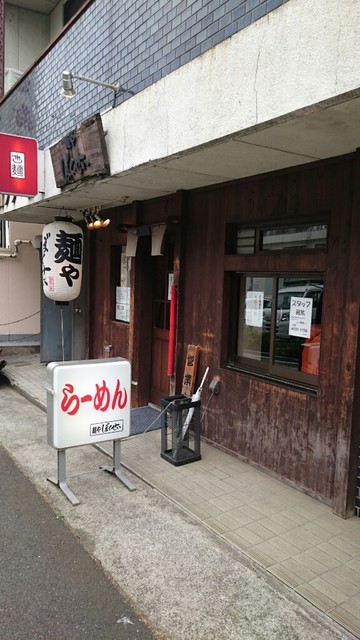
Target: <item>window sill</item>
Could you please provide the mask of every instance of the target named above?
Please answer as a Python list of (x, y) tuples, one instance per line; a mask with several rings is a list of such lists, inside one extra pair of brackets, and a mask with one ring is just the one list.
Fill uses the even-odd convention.
[(242, 375), (246, 377), (258, 380), (272, 385), (279, 386), (283, 388), (296, 391), (300, 393), (304, 393), (313, 397), (319, 397), (319, 391), (318, 386), (312, 385), (305, 383), (286, 379), (266, 373), (262, 373), (258, 371), (251, 370), (234, 364), (228, 363), (221, 368), (225, 371)]

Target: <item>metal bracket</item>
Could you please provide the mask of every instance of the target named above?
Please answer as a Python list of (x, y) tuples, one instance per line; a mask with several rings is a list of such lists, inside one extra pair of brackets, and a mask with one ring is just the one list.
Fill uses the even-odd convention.
[[(47, 480), (59, 487), (70, 502), (74, 505), (80, 504), (80, 502), (69, 488), (66, 482), (66, 450), (57, 450), (57, 476), (47, 478)], [(135, 485), (129, 481), (127, 477), (124, 474), (121, 467), (121, 444), (120, 440), (113, 440), (113, 467), (101, 466), (100, 469), (113, 474), (131, 491), (136, 489)]]
[(136, 489), (135, 485), (129, 481), (122, 471), (121, 464), (121, 440), (113, 440), (113, 467), (101, 466), (100, 469), (108, 472), (114, 475), (131, 491)]
[(76, 505), (81, 503), (79, 501), (67, 485), (66, 480), (66, 450), (57, 450), (57, 477), (50, 477), (46, 479), (57, 486), (58, 486), (72, 504)]

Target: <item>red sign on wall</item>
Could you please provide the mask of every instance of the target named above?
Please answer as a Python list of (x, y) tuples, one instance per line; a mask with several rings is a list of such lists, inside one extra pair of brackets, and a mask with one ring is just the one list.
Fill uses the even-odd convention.
[(36, 139), (0, 133), (0, 192), (6, 194), (26, 196), (32, 197), (38, 194), (38, 145)]

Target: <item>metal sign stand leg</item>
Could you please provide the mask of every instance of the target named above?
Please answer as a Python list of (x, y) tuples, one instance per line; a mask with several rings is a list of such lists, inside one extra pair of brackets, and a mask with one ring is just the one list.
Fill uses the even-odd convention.
[(76, 505), (81, 503), (79, 501), (67, 485), (66, 480), (66, 450), (57, 450), (57, 477), (50, 477), (46, 479), (51, 482), (60, 488), (60, 489), (65, 495), (72, 504)]
[(135, 485), (129, 481), (122, 471), (121, 466), (121, 440), (113, 440), (113, 467), (101, 466), (100, 469), (108, 472), (114, 475), (131, 491), (136, 489)]

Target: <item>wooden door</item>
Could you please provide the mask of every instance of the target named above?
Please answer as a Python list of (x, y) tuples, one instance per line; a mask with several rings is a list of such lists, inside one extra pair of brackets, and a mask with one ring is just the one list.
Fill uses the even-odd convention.
[(169, 284), (170, 278), (174, 268), (174, 246), (173, 242), (167, 241), (164, 248), (164, 254), (161, 256), (154, 257), (153, 300), (152, 354), (151, 373), (150, 403), (151, 402), (159, 406), (161, 398), (169, 395), (169, 377), (167, 374), (167, 365), (169, 342), (169, 329), (170, 311)]

